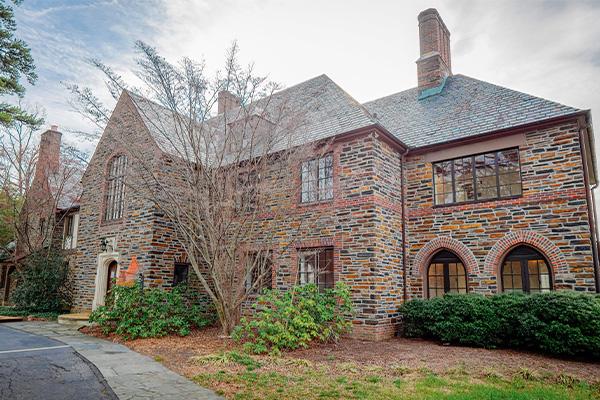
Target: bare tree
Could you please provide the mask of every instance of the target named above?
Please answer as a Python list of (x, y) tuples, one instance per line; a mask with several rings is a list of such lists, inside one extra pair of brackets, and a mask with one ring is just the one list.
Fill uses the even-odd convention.
[[(60, 222), (56, 216), (56, 211), (61, 208), (69, 208), (76, 202), (80, 193), (79, 182), (84, 167), (79, 159), (77, 150), (64, 145), (58, 152), (55, 160), (40, 158), (39, 127), (16, 120), (9, 125), (1, 127), (2, 136), (0, 140), (0, 170), (2, 174), (0, 184), (2, 199), (3, 214), (7, 216), (3, 222), (10, 235), (4, 238), (5, 242), (17, 242), (16, 258), (48, 246), (54, 234), (56, 224)], [(39, 111), (32, 113), (40, 122)]]
[[(143, 84), (143, 89), (131, 90), (130, 95), (137, 109), (161, 150), (159, 157), (148, 157), (147, 145), (137, 145), (125, 137), (121, 144), (134, 160), (130, 164), (137, 170), (136, 179), (129, 179), (127, 185), (150, 199), (160, 214), (171, 223), (195, 273), (203, 288), (215, 305), (224, 334), (230, 334), (239, 320), (241, 307), (250, 294), (257, 292), (265, 281), (271, 281), (273, 253), (282, 252), (294, 243), (296, 233), (302, 229), (302, 223), (291, 225), (285, 222), (300, 193), (300, 165), (309, 157), (316, 157), (328, 150), (328, 143), (303, 144), (301, 136), (305, 118), (297, 99), (288, 96), (278, 85), (255, 73), (252, 65), (243, 68), (238, 61), (238, 46), (234, 43), (227, 53), (225, 67), (212, 78), (207, 77), (204, 65), (185, 58), (177, 64), (169, 63), (151, 47), (138, 41), (137, 75)], [(90, 119), (97, 121), (107, 115), (95, 96), (87, 89), (72, 85), (77, 111), (87, 113)], [(113, 94), (126, 87), (119, 77), (100, 63), (96, 64), (108, 75), (107, 83)]]

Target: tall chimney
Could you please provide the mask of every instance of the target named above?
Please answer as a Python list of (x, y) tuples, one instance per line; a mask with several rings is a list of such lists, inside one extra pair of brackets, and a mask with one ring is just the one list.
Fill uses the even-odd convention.
[(218, 93), (218, 112), (219, 114), (223, 113), (239, 106), (240, 106), (240, 102), (239, 98), (227, 90), (223, 90)]
[(419, 27), (420, 49), (420, 58), (416, 61), (418, 73), (418, 86), (421, 91), (441, 85), (446, 77), (452, 75), (451, 68), (450, 43), (450, 34), (437, 10), (432, 8), (423, 11), (418, 15)]
[(61, 138), (62, 134), (58, 130), (58, 125), (52, 125), (50, 129), (41, 134), (41, 137), (39, 146), (38, 159), (35, 174), (35, 179), (40, 179), (45, 182), (49, 176), (59, 171)]

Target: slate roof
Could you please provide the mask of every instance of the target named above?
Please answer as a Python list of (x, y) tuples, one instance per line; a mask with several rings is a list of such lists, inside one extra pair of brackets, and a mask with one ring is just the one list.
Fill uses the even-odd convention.
[[(295, 129), (293, 136), (294, 143), (287, 143), (287, 145), (297, 145), (331, 137), (360, 128), (373, 125), (377, 122), (362, 105), (342, 89), (326, 75), (321, 75), (275, 93), (269, 100), (268, 105), (263, 104), (265, 100), (259, 100), (246, 107), (259, 109), (263, 107), (267, 107), (266, 114), (269, 114), (269, 109), (275, 110), (283, 106), (292, 110), (291, 115), (300, 120), (294, 123)], [(177, 140), (177, 124), (171, 111), (147, 99), (129, 92), (147, 127), (161, 149), (167, 153), (181, 156), (186, 150), (180, 146), (186, 140)], [(221, 115), (208, 120), (207, 123), (217, 126)], [(174, 135), (175, 139), (166, 137), (166, 133)]]
[[(414, 88), (361, 104), (354, 99), (327, 76), (321, 75), (273, 94), (267, 107), (275, 109), (285, 102), (302, 121), (298, 126), (294, 135), (294, 143), (285, 143), (281, 147), (311, 142), (335, 136), (350, 131), (376, 124), (380, 124), (400, 141), (410, 148), (415, 148), (447, 142), (576, 113), (582, 110), (458, 74), (448, 77), (440, 93), (419, 100), (419, 88)], [(129, 92), (133, 99), (147, 127), (161, 149), (167, 153), (180, 156), (187, 151), (181, 143), (187, 143), (185, 139), (177, 140), (177, 125), (171, 111), (145, 98)], [(222, 114), (206, 121), (217, 126)], [(264, 99), (247, 106), (261, 108)]]
[(458, 74), (448, 77), (441, 93), (418, 100), (418, 88), (414, 88), (365, 103), (364, 105), (375, 119), (392, 134), (410, 147), (421, 147), (455, 140), (561, 116), (572, 114), (581, 110)]

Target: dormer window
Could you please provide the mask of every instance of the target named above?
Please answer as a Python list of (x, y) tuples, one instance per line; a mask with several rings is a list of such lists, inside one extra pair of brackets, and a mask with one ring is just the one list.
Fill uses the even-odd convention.
[(123, 217), (124, 204), (124, 185), (127, 162), (127, 157), (124, 155), (119, 155), (112, 158), (108, 167), (108, 172), (106, 180), (105, 210), (104, 215), (104, 221), (110, 221), (119, 219)]
[(439, 162), (433, 164), (434, 185), (434, 203), (439, 205), (496, 199), (509, 198), (521, 195), (522, 191), (519, 157), (519, 152), (517, 148), (481, 154)]

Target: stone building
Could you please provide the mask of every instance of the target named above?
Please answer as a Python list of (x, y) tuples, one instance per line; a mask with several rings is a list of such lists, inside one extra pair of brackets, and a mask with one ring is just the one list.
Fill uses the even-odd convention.
[[(420, 56), (417, 62), (417, 87), (361, 104), (323, 74), (282, 91), (306, 112), (307, 123), (303, 126), (305, 141), (330, 140), (330, 151), (318, 161), (308, 159), (303, 166), (317, 175), (291, 171), (302, 179), (315, 176), (325, 190), (315, 191), (309, 182), (286, 216), (290, 227), (300, 220), (305, 222), (293, 249), (274, 249), (272, 287), (286, 288), (292, 283), (320, 280), (310, 269), (322, 264), (331, 267), (323, 286), (339, 280), (349, 283), (356, 312), (353, 333), (356, 337), (378, 340), (395, 333), (399, 305), (408, 299), (437, 296), (450, 292), (496, 293), (506, 291), (536, 292), (565, 289), (587, 292), (599, 292), (596, 226), (592, 189), (597, 183), (590, 111), (570, 107), (451, 72), (450, 33), (436, 10), (428, 9), (419, 14)], [(172, 226), (141, 194), (126, 189), (125, 182), (139, 174), (129, 156), (127, 143), (143, 144), (148, 159), (159, 159), (170, 150), (154, 135), (153, 122), (142, 112), (151, 102), (124, 91), (82, 179), (78, 237), (74, 269), (76, 309), (90, 309), (103, 302), (112, 277), (133, 265), (139, 266), (150, 286), (168, 288), (187, 277), (186, 254), (172, 234)], [(225, 92), (219, 97), (219, 113), (240, 104)]]

